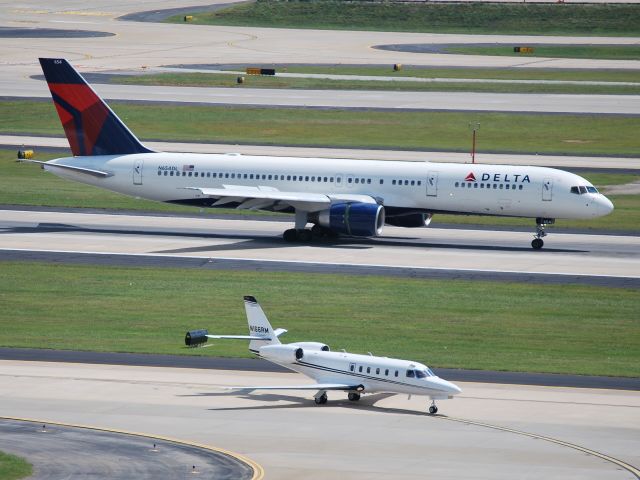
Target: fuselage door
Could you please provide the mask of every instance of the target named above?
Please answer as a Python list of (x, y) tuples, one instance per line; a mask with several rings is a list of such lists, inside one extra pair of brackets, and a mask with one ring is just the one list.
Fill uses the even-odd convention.
[(436, 197), (438, 190), (438, 172), (428, 172), (426, 183), (426, 196)]
[(134, 161), (133, 170), (133, 184), (136, 185), (142, 185), (142, 177), (143, 163), (143, 159), (137, 159)]
[(552, 199), (552, 193), (553, 183), (552, 179), (549, 178), (545, 178), (543, 183), (542, 190), (542, 200), (545, 201), (551, 201)]

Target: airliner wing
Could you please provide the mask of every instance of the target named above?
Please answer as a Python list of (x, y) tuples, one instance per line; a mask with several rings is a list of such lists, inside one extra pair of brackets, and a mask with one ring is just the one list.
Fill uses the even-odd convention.
[(307, 192), (280, 191), (272, 188), (229, 185), (224, 185), (223, 188), (208, 188), (186, 187), (186, 189), (199, 191), (203, 195), (218, 200), (211, 206), (219, 206), (231, 203), (240, 203), (236, 208), (253, 210), (266, 209), (283, 210), (290, 207), (307, 211), (319, 211), (328, 208), (332, 200), (327, 195)]
[(357, 391), (362, 390), (362, 385), (335, 384), (323, 383), (319, 383), (317, 384), (294, 385), (278, 386), (258, 386), (224, 387), (225, 389), (232, 390), (252, 391), (255, 390), (313, 390), (317, 391), (322, 390)]
[(223, 185), (222, 188), (185, 187), (185, 189), (198, 191), (203, 195), (217, 200), (211, 206), (219, 206), (231, 203), (238, 203), (237, 209), (257, 210), (262, 209), (284, 210), (289, 207), (310, 212), (317, 212), (328, 208), (332, 202), (351, 202), (376, 203), (375, 199), (367, 195), (341, 194), (324, 194), (299, 191), (281, 191), (272, 187), (257, 187), (237, 185)]

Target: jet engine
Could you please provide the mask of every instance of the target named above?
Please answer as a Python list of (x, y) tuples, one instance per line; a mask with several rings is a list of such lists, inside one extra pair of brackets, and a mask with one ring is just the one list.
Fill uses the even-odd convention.
[(207, 338), (208, 332), (206, 329), (200, 329), (198, 330), (188, 331), (185, 336), (185, 345), (189, 347), (197, 347), (207, 343), (208, 337)]
[(296, 342), (287, 345), (294, 345), (303, 348), (304, 350), (315, 351), (330, 351), (330, 347), (328, 345), (318, 342)]
[(386, 216), (385, 223), (389, 225), (400, 227), (410, 228), (425, 227), (429, 225), (431, 221), (432, 217), (432, 213), (411, 213), (411, 214), (392, 216), (393, 217)]
[(381, 205), (370, 203), (339, 203), (333, 205), (328, 209), (318, 213), (317, 220), (318, 224), (335, 232), (341, 234), (360, 237), (372, 237), (381, 235), (385, 222), (385, 213), (384, 209)]
[(266, 359), (278, 363), (293, 363), (303, 358), (304, 354), (304, 349), (296, 345), (289, 344), (285, 345), (279, 344), (277, 345), (267, 345), (260, 348), (260, 355)]

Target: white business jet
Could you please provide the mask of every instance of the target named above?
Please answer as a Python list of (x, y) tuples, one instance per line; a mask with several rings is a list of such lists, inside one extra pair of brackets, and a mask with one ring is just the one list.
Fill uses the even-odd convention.
[(609, 214), (613, 209), (612, 203), (589, 182), (577, 175), (557, 169), (525, 166), (438, 163), (257, 156), (230, 154), (158, 153), (145, 147), (66, 60), (41, 58), (40, 62), (55, 105), (74, 156), (45, 162), (28, 161), (42, 164), (44, 169), (62, 177), (132, 196), (164, 202), (205, 207), (219, 207), (295, 213), (295, 228), (286, 230), (283, 235), (286, 241), (308, 242), (315, 238), (344, 235), (354, 237), (373, 237), (381, 235), (385, 224), (401, 227), (426, 227), (436, 213), (523, 217), (536, 219), (536, 232), (531, 244), (534, 249), (542, 248), (546, 225), (554, 223), (556, 218), (571, 219), (590, 219)]
[(254, 297), (245, 295), (244, 300), (250, 335), (210, 335), (207, 330), (194, 330), (186, 333), (185, 344), (191, 347), (202, 346), (209, 339), (245, 339), (250, 341), (249, 350), (260, 357), (289, 369), (303, 374), (313, 379), (317, 383), (299, 385), (227, 387), (234, 390), (250, 391), (255, 390), (312, 390), (317, 392), (314, 397), (316, 404), (325, 404), (327, 400), (327, 391), (347, 391), (349, 401), (358, 401), (363, 393), (390, 393), (428, 396), (432, 401), (428, 413), (435, 414), (438, 410), (435, 400), (448, 399), (461, 392), (460, 388), (452, 383), (438, 377), (427, 366), (417, 362), (370, 355), (363, 355), (344, 352), (332, 352), (326, 344), (315, 342), (299, 342), (282, 344), (278, 337), (288, 331), (280, 328), (274, 330)]

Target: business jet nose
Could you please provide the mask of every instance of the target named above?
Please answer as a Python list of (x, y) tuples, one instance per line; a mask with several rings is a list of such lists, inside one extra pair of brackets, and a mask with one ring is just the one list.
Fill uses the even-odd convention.
[(439, 389), (443, 390), (445, 392), (450, 395), (455, 395), (460, 393), (463, 391), (458, 386), (448, 381), (442, 379), (438, 377), (438, 381), (437, 381)]

